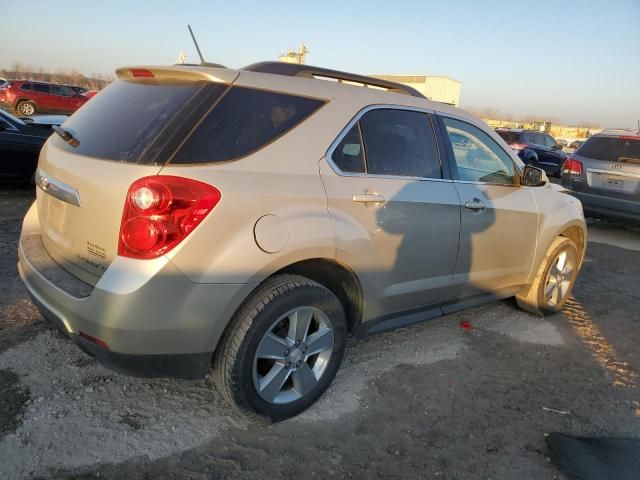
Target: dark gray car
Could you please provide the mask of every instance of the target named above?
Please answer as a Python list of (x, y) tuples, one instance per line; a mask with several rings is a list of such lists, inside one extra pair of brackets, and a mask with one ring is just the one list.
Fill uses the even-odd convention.
[(586, 214), (598, 217), (640, 222), (640, 133), (620, 130), (608, 130), (591, 137), (565, 162), (562, 173), (562, 185), (571, 190), (573, 194), (581, 200)]

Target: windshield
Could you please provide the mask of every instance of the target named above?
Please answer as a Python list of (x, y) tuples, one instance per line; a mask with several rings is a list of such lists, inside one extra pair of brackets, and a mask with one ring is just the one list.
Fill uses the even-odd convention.
[(20, 119), (16, 117), (1, 109), (0, 110), (0, 119), (3, 119), (8, 121), (11, 123), (22, 125), (26, 125), (26, 123)]

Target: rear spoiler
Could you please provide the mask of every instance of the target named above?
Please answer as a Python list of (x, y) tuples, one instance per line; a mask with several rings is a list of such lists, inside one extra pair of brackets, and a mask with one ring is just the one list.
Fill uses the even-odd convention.
[(238, 77), (239, 73), (237, 70), (222, 68), (217, 68), (198, 66), (134, 66), (118, 68), (115, 72), (118, 79), (125, 80), (136, 80), (158, 82), (158, 83), (185, 82), (194, 82), (203, 81), (230, 84)]

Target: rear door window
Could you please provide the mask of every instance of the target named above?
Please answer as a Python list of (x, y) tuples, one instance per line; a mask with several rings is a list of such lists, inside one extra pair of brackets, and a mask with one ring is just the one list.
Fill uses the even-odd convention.
[(196, 82), (152, 85), (141, 82), (118, 80), (106, 87), (103, 91), (65, 121), (64, 126), (79, 142), (78, 146), (72, 147), (57, 135), (52, 137), (57, 146), (80, 155), (110, 160), (135, 163), (143, 160), (143, 156), (157, 137), (168, 137), (175, 131), (168, 126), (181, 111), (192, 111), (191, 101), (196, 101), (199, 93), (212, 90), (213, 95), (218, 97), (226, 90), (227, 85)]
[(413, 111), (390, 109), (376, 109), (364, 114), (360, 121), (364, 142), (367, 173), (376, 175), (403, 176), (425, 178), (442, 178), (442, 174), (436, 144), (435, 136), (428, 114)]
[(540, 135), (540, 134), (533, 132), (527, 132), (525, 135), (527, 139), (527, 142), (532, 144), (537, 145), (543, 146), (543, 141)]
[(49, 94), (50, 92), (49, 85), (43, 84), (32, 84), (32, 88), (34, 92)]
[(72, 95), (71, 91), (66, 88), (62, 86), (56, 85), (52, 85), (50, 86), (51, 90), (51, 93), (58, 96), (70, 97)]
[(321, 100), (242, 87), (232, 87), (219, 102), (206, 116), (169, 163), (178, 164), (211, 163), (236, 159), (250, 154), (279, 138), (313, 113), (325, 103)]
[(622, 137), (590, 137), (580, 148), (577, 152), (580, 156), (611, 163), (618, 162), (637, 164), (640, 165), (640, 137)]

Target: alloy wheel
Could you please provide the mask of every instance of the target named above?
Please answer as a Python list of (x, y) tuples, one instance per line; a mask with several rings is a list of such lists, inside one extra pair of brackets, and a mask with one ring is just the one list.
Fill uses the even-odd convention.
[(19, 105), (18, 109), (21, 114), (27, 116), (33, 115), (35, 113), (35, 109), (33, 105), (30, 103), (23, 103)]
[(566, 297), (572, 284), (576, 263), (575, 255), (572, 250), (563, 249), (556, 257), (547, 275), (544, 291), (544, 298), (548, 306), (553, 307), (562, 303)]
[(257, 392), (262, 399), (272, 404), (286, 404), (296, 401), (311, 391), (325, 372), (331, 358), (334, 345), (334, 329), (327, 315), (318, 308), (307, 306), (301, 306), (290, 311), (275, 321), (263, 336), (254, 355), (253, 368), (253, 381)]

